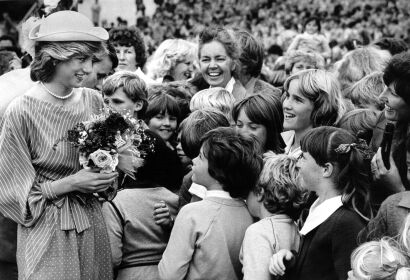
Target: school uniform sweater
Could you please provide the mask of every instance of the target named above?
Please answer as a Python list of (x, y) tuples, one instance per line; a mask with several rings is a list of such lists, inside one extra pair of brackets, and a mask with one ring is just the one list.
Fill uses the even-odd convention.
[(301, 246), (297, 257), (295, 266), (289, 270), (289, 279), (294, 280), (347, 280), (347, 273), (350, 269), (350, 257), (353, 250), (358, 246), (357, 237), (361, 229), (366, 225), (358, 214), (343, 205), (321, 224), (302, 237)]
[(181, 209), (175, 221), (168, 245), (158, 266), (160, 278), (168, 280), (177, 279), (203, 279), (234, 280), (242, 278), (241, 265), (239, 258), (239, 254), (245, 232), (248, 226), (252, 224), (252, 218), (248, 211), (245, 203), (241, 200), (207, 196), (201, 201), (188, 204)]

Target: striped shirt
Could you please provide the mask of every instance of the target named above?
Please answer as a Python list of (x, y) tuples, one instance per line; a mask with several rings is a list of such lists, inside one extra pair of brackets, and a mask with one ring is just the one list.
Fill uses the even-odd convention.
[(78, 104), (66, 106), (61, 106), (27, 95), (19, 97), (12, 102), (5, 113), (3, 127), (0, 136), (0, 211), (6, 216), (19, 224), (19, 239), (18, 260), (21, 253), (24, 260), (19, 262), (19, 274), (24, 275), (22, 279), (29, 278), (34, 271), (55, 237), (56, 232), (75, 230), (78, 234), (91, 227), (86, 212), (86, 203), (94, 203), (86, 201), (89, 196), (78, 193), (70, 193), (57, 198), (51, 187), (51, 182), (68, 176), (77, 172), (80, 168), (77, 149), (67, 142), (60, 142), (56, 149), (52, 149), (55, 142), (62, 137), (77, 123), (89, 119), (91, 113), (98, 113), (103, 104), (100, 96), (91, 90), (82, 89), (82, 101)]

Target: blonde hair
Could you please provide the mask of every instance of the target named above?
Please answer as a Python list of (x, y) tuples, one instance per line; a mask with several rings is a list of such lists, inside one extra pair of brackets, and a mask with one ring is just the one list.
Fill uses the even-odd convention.
[(292, 80), (299, 80), (298, 89), (299, 92), (313, 103), (313, 109), (311, 117), (311, 120), (313, 127), (324, 126), (333, 126), (337, 123), (347, 110), (345, 103), (341, 94), (339, 83), (333, 73), (325, 70), (315, 69), (310, 69), (301, 71), (290, 76), (284, 83), (284, 90), (287, 91)]
[(214, 87), (208, 89), (202, 90), (195, 94), (192, 98), (190, 102), (190, 108), (191, 112), (202, 109), (213, 108), (218, 110), (222, 112), (226, 116), (230, 118), (230, 114), (232, 109), (235, 102), (235, 99), (231, 93), (221, 87)]
[(384, 89), (385, 85), (383, 81), (383, 72), (373, 72), (356, 82), (349, 88), (345, 92), (345, 97), (350, 99), (354, 105), (358, 108), (371, 108), (372, 105), (377, 109), (381, 111), (384, 107), (384, 103), (379, 98)]
[(303, 206), (306, 201), (307, 195), (306, 197), (307, 192), (298, 186), (297, 178), (299, 173), (296, 166), (297, 162), (297, 158), (286, 155), (277, 155), (272, 152), (264, 154), (264, 163), (262, 171), (260, 175), (259, 180), (254, 192), (259, 193), (263, 190), (263, 206), (271, 213), (285, 213), (295, 220), (299, 217), (301, 207)]
[(391, 57), (390, 53), (388, 51), (369, 46), (370, 47), (364, 47), (358, 48), (347, 53), (342, 59), (342, 60), (336, 63), (338, 76), (341, 86), (343, 92), (356, 82), (363, 78), (365, 76), (370, 74), (374, 72), (379, 72), (383, 71)]
[(410, 271), (408, 257), (399, 249), (399, 245), (392, 239), (385, 237), (378, 241), (373, 241), (365, 243), (360, 246), (352, 253), (351, 260), (351, 267), (356, 277), (363, 280), (368, 279), (376, 280), (377, 279), (384, 279), (405, 280), (410, 279)]
[(198, 48), (196, 44), (182, 39), (167, 39), (160, 44), (157, 49), (154, 53), (150, 58), (146, 66), (147, 74), (150, 78), (155, 79), (162, 78), (167, 75), (170, 75), (173, 70), (178, 63), (183, 61), (190, 60), (195, 61), (197, 57), (197, 50)]
[(287, 73), (291, 72), (294, 65), (299, 62), (303, 62), (311, 64), (314, 68), (315, 69), (324, 69), (325, 67), (325, 62), (323, 56), (322, 57), (319, 53), (313, 52), (306, 52), (298, 50), (287, 55), (285, 63), (285, 69)]
[(400, 242), (406, 252), (409, 257), (410, 255), (410, 214), (408, 214), (405, 220), (404, 225), (402, 231), (400, 235)]

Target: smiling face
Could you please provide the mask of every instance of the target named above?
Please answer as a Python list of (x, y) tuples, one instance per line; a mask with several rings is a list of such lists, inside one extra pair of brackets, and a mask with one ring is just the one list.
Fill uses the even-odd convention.
[(130, 46), (131, 47), (123, 46), (115, 46), (116, 53), (119, 60), (117, 70), (124, 70), (131, 71), (133, 72), (137, 70), (136, 61), (136, 55), (134, 47)]
[(379, 97), (379, 99), (385, 103), (385, 116), (387, 120), (394, 121), (410, 121), (410, 108), (404, 100), (403, 98), (396, 94), (393, 83), (387, 87)]
[(172, 78), (173, 76), (174, 81), (185, 80), (190, 79), (192, 76), (194, 70), (193, 67), (193, 61), (191, 60), (184, 60), (186, 61), (179, 62), (178, 61), (171, 73)]
[(249, 119), (244, 110), (241, 110), (238, 116), (238, 118), (236, 122), (236, 129), (239, 134), (247, 138), (251, 136), (253, 136), (257, 139), (263, 150), (264, 152), (267, 140), (267, 130), (265, 126), (264, 125), (255, 123)]
[(164, 112), (166, 113), (160, 113), (151, 118), (148, 123), (148, 127), (154, 132), (158, 134), (164, 141), (168, 141), (172, 136), (175, 132), (177, 127), (177, 117), (175, 116), (169, 115), (168, 112)]
[(318, 27), (315, 21), (313, 20), (309, 22), (308, 22), (305, 27), (305, 31), (310, 34), (314, 34), (318, 32)]
[(68, 61), (60, 63), (56, 66), (55, 74), (53, 78), (53, 82), (57, 82), (63, 85), (68, 88), (77, 88), (82, 86), (87, 76), (91, 73), (92, 69), (92, 62), (91, 57), (82, 58), (78, 57), (74, 57)]
[(299, 92), (299, 79), (295, 79), (290, 81), (288, 89), (285, 94), (285, 98), (283, 102), (284, 122), (284, 130), (306, 131), (312, 127), (311, 115), (314, 107), (313, 102)]
[(200, 56), (199, 60), (200, 66), (200, 70), (204, 78), (209, 85), (213, 87), (225, 87), (229, 81), (232, 77), (232, 72), (234, 65), (232, 59), (229, 57), (223, 44), (217, 41), (213, 41), (203, 45), (200, 51)]

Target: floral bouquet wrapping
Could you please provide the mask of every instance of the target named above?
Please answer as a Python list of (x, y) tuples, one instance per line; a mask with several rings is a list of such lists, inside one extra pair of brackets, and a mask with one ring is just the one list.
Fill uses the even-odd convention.
[[(135, 119), (129, 114), (121, 114), (108, 108), (103, 110), (101, 114), (92, 116), (90, 120), (76, 124), (73, 128), (68, 131), (66, 136), (61, 140), (67, 141), (78, 148), (79, 154), (79, 161), (82, 167), (87, 169), (91, 168), (95, 168), (99, 169), (101, 173), (109, 173), (118, 169), (134, 179), (138, 168), (144, 164), (144, 159), (150, 152), (154, 152), (155, 140), (144, 133), (145, 124), (141, 121)], [(107, 200), (113, 199), (116, 195), (118, 183), (116, 182), (105, 191), (97, 194)]]

